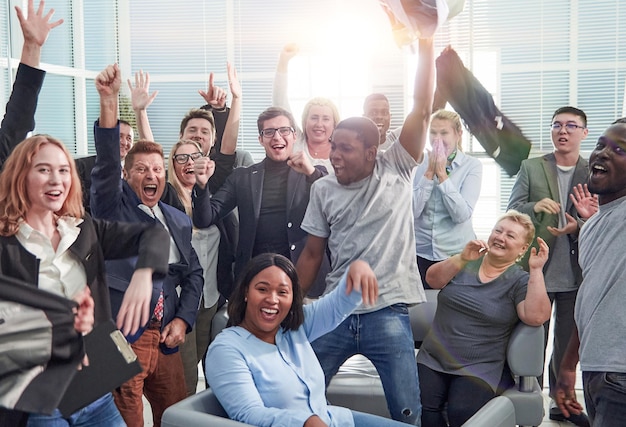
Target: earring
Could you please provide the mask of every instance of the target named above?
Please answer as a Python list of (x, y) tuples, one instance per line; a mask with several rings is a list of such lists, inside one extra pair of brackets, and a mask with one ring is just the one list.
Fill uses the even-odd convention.
[(247, 302), (248, 300), (248, 299), (246, 296), (244, 299), (244, 302)]

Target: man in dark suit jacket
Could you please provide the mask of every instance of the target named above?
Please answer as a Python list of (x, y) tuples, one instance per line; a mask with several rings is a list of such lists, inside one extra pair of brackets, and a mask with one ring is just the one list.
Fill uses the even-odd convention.
[[(194, 324), (204, 280), (197, 256), (191, 244), (192, 226), (190, 218), (179, 210), (159, 201), (165, 187), (165, 167), (162, 149), (160, 145), (150, 141), (138, 141), (127, 154), (124, 169), (124, 179), (120, 179), (121, 167), (119, 159), (119, 127), (117, 119), (118, 99), (121, 79), (118, 65), (106, 67), (96, 78), (96, 84), (100, 97), (100, 119), (95, 125), (96, 163), (92, 172), (91, 206), (94, 217), (129, 222), (151, 223), (159, 222), (169, 231), (170, 239), (165, 243), (170, 249), (168, 274), (161, 285), (155, 282), (151, 290), (152, 294), (151, 311), (154, 317), (140, 332), (128, 338), (144, 369), (144, 371), (120, 387), (114, 394), (116, 404), (128, 425), (143, 425), (143, 410), (142, 395), (143, 391), (151, 404), (155, 425), (159, 425), (163, 410), (187, 396), (179, 347)], [(114, 313), (119, 309), (123, 293), (129, 291), (128, 284), (134, 259), (127, 259), (107, 263), (107, 277)]]
[[(207, 183), (215, 168), (214, 164), (209, 158), (201, 158), (195, 162), (197, 181), (193, 196), (194, 205), (193, 214), (194, 225), (200, 228), (208, 227), (237, 207), (239, 215), (239, 238), (235, 260), (235, 277), (240, 273), (245, 265), (253, 256), (266, 252), (278, 253), (296, 261), (306, 241), (307, 234), (300, 227), (309, 199), (310, 188), (314, 181), (328, 173), (322, 166), (313, 167), (303, 153), (292, 153), (295, 140), (295, 121), (291, 113), (279, 107), (270, 107), (261, 113), (257, 121), (259, 132), (259, 141), (266, 151), (266, 159), (247, 168), (236, 168), (212, 198)], [(316, 283), (323, 284), (329, 266), (327, 258)]]
[[(91, 172), (96, 162), (96, 155), (74, 159), (81, 182), (83, 193), (83, 204), (87, 213), (91, 213), (90, 204)], [(119, 140), (119, 150), (121, 163), (123, 163), (128, 152), (132, 146), (134, 139), (134, 132), (132, 127), (129, 122), (120, 119), (119, 122), (120, 131)]]
[[(548, 371), (549, 377), (550, 395), (554, 391), (559, 368), (574, 326), (574, 306), (579, 287), (582, 281), (582, 274), (578, 261), (578, 236), (579, 226), (578, 219), (586, 219), (586, 213), (578, 212), (570, 199), (573, 187), (583, 189), (589, 175), (588, 162), (579, 155), (581, 142), (588, 134), (586, 114), (576, 107), (565, 106), (556, 110), (552, 117), (551, 134), (554, 149), (552, 153), (523, 161), (511, 193), (507, 209), (514, 209), (527, 214), (531, 217), (536, 229), (536, 237), (541, 237), (548, 243), (550, 250), (549, 258), (544, 267), (545, 284), (551, 301), (555, 306), (554, 341), (550, 367)], [(552, 405), (549, 418), (562, 422), (564, 418), (556, 406)], [(528, 255), (531, 251), (527, 251), (520, 264), (528, 271)], [(569, 419), (577, 425), (589, 425), (587, 420)], [(546, 344), (547, 343), (550, 320), (544, 324)], [(532, 245), (537, 246), (536, 238)]]

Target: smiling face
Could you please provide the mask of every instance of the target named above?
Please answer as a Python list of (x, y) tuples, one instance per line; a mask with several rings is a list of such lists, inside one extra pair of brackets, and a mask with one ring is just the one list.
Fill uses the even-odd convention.
[(588, 184), (589, 191), (599, 195), (599, 204), (604, 204), (610, 202), (626, 195), (626, 124), (615, 124), (608, 128), (599, 139), (589, 158), (589, 168), (590, 172)]
[(371, 174), (373, 170), (377, 151), (377, 147), (372, 146), (366, 147), (364, 142), (359, 139), (356, 131), (341, 128), (343, 129), (336, 129), (331, 140), (331, 152), (329, 157), (334, 170), (337, 181), (342, 185), (347, 185), (362, 180)]
[(271, 266), (262, 270), (251, 280), (246, 293), (246, 303), (245, 316), (240, 325), (260, 339), (271, 344), (275, 344), (275, 336), (292, 307), (293, 295), (292, 282), (288, 275), (279, 266)]
[(61, 148), (49, 143), (41, 146), (38, 152), (32, 157), (32, 165), (26, 176), (26, 191), (30, 207), (28, 214), (32, 214), (43, 215), (59, 211), (62, 207), (69, 193), (72, 181), (70, 164), (67, 157)]
[(124, 160), (126, 156), (132, 145), (134, 137), (134, 132), (131, 126), (125, 123), (120, 122), (120, 159)]
[(164, 191), (165, 185), (165, 170), (163, 157), (157, 153), (134, 153), (132, 164), (124, 169), (124, 174), (127, 181), (133, 190), (145, 205), (149, 207), (155, 206), (160, 199)]
[(384, 99), (372, 99), (374, 100), (367, 101), (364, 107), (364, 116), (372, 120), (377, 126), (379, 130), (381, 143), (385, 142), (386, 138), (386, 134), (390, 126), (391, 116), (389, 103)]
[(204, 154), (208, 154), (214, 142), (213, 139), (213, 126), (207, 119), (201, 118), (192, 118), (187, 123), (179, 139), (188, 139), (197, 142), (201, 147)]
[[(582, 140), (586, 138), (588, 131), (581, 117), (572, 113), (562, 113), (554, 116), (552, 120), (553, 124), (557, 123), (561, 124), (560, 130), (552, 128), (551, 133), (552, 142), (555, 148), (556, 153), (565, 155), (569, 154), (578, 156)], [(573, 124), (579, 127), (569, 131), (566, 126), (568, 124)]]
[(487, 256), (494, 258), (502, 262), (509, 263), (513, 263), (524, 254), (528, 247), (528, 231), (519, 223), (510, 219), (504, 218), (497, 223), (493, 229), (488, 239), (489, 252)]
[[(178, 179), (182, 186), (189, 190), (191, 190), (196, 182), (196, 176), (194, 172), (194, 161), (191, 157), (200, 154), (196, 145), (192, 143), (187, 143), (180, 146), (173, 155), (174, 157), (173, 165), (174, 171)], [(184, 155), (188, 155), (186, 162), (182, 164), (178, 162), (176, 156), (185, 157)]]
[(456, 150), (461, 140), (462, 134), (454, 128), (453, 123), (449, 120), (433, 118), (429, 127), (429, 134), (431, 146), (436, 139), (443, 141), (442, 142), (447, 156)]
[(331, 135), (336, 124), (334, 121), (332, 109), (328, 106), (312, 105), (308, 112), (305, 123), (305, 133), (307, 142), (317, 144), (327, 143)]
[[(287, 161), (291, 155), (295, 141), (295, 132), (293, 131), (284, 136), (278, 131), (276, 131), (272, 137), (259, 136), (259, 141), (265, 149), (266, 155), (269, 158), (277, 162)], [(289, 119), (285, 116), (278, 116), (264, 121), (261, 129), (275, 129), (288, 127), (292, 126)]]

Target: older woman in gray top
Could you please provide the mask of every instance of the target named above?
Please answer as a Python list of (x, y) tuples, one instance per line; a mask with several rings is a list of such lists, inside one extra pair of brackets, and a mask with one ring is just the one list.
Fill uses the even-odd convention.
[(542, 269), (548, 257), (548, 245), (539, 237), (539, 251), (532, 249), (529, 261), (530, 273), (524, 272), (515, 261), (524, 254), (534, 237), (534, 227), (529, 217), (516, 211), (509, 211), (498, 220), (487, 241), (471, 240), (461, 253), (430, 267), (427, 272), (428, 281), (435, 288), (442, 289), (438, 296), (438, 305), (432, 328), (424, 341), (417, 358), (420, 381), (428, 386), (421, 389), (423, 427), (446, 426), (442, 412), (446, 402), (450, 426), (460, 426), (497, 393), (497, 387), (502, 377), (508, 340), (516, 324), (520, 321), (533, 326), (542, 325), (550, 316), (550, 303), (545, 287)]

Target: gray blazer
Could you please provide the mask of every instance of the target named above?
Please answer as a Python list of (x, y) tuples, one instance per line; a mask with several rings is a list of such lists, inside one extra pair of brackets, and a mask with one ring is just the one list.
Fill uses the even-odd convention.
[[(534, 213), (534, 207), (537, 202), (546, 197), (561, 203), (565, 203), (566, 211), (575, 218), (579, 217), (570, 199), (564, 201), (560, 200), (558, 184), (556, 160), (553, 152), (540, 157), (524, 160), (522, 163), (510, 196), (507, 210), (512, 209), (528, 214), (532, 219), (536, 229), (536, 235), (544, 239), (551, 248), (556, 238), (547, 230), (547, 226), (558, 227), (558, 215), (543, 213)], [(582, 274), (578, 262), (578, 233), (567, 235), (570, 245), (570, 262), (574, 269), (577, 286), (582, 282)], [(572, 187), (580, 183), (583, 184), (587, 182), (589, 172), (588, 161), (579, 156), (572, 180)], [(528, 271), (528, 259), (530, 252), (530, 247), (520, 263)], [(551, 261), (551, 255), (544, 267), (544, 272)], [(538, 247), (535, 238), (531, 247)]]

